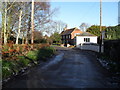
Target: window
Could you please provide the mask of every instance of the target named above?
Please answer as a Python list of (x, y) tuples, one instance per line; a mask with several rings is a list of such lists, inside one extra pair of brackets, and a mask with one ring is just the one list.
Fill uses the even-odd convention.
[(69, 40), (69, 36), (68, 34), (68, 38)]
[(67, 34), (66, 36), (66, 40), (68, 38)]
[(71, 35), (69, 35), (69, 40), (71, 37)]
[(90, 38), (84, 38), (84, 42), (90, 42)]
[(66, 35), (64, 37), (66, 40)]
[(64, 39), (64, 36), (62, 36), (62, 39)]
[(69, 39), (70, 38), (69, 35), (66, 35), (66, 39)]

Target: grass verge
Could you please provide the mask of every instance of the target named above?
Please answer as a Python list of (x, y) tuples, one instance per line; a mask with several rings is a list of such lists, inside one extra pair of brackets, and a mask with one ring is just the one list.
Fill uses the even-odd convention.
[(10, 77), (18, 75), (20, 73), (25, 71), (25, 69), (30, 67), (36, 65), (42, 61), (46, 61), (48, 57), (49, 59), (53, 54), (54, 56), (55, 50), (53, 47), (49, 47), (49, 46), (47, 47), (43, 47), (37, 50), (30, 51), (25, 55), (18, 55), (16, 60), (12, 60), (8, 59), (6, 60), (2, 60), (2, 76), (3, 80), (10, 78)]

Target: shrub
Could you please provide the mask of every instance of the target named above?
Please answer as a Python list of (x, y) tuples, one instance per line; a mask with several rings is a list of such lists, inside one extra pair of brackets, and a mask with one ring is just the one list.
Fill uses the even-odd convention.
[(42, 61), (46, 61), (47, 58), (52, 56), (55, 52), (55, 49), (52, 47), (44, 47), (40, 49), (39, 48), (38, 54), (38, 58), (44, 60)]
[[(38, 59), (42, 59), (44, 61), (49, 57), (50, 57), (55, 53), (55, 49), (53, 47), (49, 47), (49, 45), (47, 44), (37, 44), (39, 45), (35, 45), (37, 50), (29, 51), (30, 49), (27, 48), (31, 48), (29, 44), (29, 46), (27, 45), (22, 45), (24, 46), (16, 45), (10, 47), (12, 48), (7, 47), (9, 46), (4, 46), (3, 53), (2, 51), (3, 56), (3, 60), (1, 60), (2, 62), (2, 75), (3, 79), (4, 79), (8, 78), (14, 74), (20, 73), (18, 72), (20, 71), (25, 67), (33, 65), (31, 64), (36, 64), (38, 63)], [(23, 55), (22, 53), (24, 52), (28, 52), (27, 53)], [(25, 51), (26, 50), (28, 51)]]
[(34, 51), (29, 51), (26, 56), (29, 58), (33, 60), (37, 60), (38, 58), (37, 59), (38, 54), (38, 50)]
[(12, 63), (5, 60), (2, 60), (2, 76), (3, 78), (10, 77), (12, 73), (12, 71), (10, 67), (11, 67)]
[(120, 73), (120, 67), (119, 63), (113, 62), (108, 64), (110, 68), (110, 71), (115, 73), (118, 72)]
[(38, 50), (33, 51), (29, 51), (26, 56), (31, 59), (36, 61), (37, 60), (39, 59), (46, 60), (46, 58), (50, 57), (55, 53), (55, 49), (52, 47), (43, 47)]
[(19, 60), (19, 62), (22, 66), (23, 67), (29, 66), (30, 62), (31, 61), (27, 59), (23, 56), (18, 56)]

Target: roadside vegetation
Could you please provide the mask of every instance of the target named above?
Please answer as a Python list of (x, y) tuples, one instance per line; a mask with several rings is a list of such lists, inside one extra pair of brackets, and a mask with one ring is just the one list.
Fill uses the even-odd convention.
[[(52, 18), (55, 14), (58, 9), (54, 8), (55, 9), (51, 9), (51, 4), (48, 2), (33, 2), (35, 1), (29, 2), (16, 2), (16, 0), (13, 2), (9, 2), (9, 0), (5, 1), (7, 2), (1, 2), (1, 7), (0, 11), (2, 15), (2, 22), (0, 28), (0, 48), (1, 52), (0, 53), (2, 56), (0, 62), (1, 64), (2, 62), (2, 71), (0, 74), (2, 73), (3, 80), (5, 80), (13, 76), (19, 75), (20, 73), (24, 72), (31, 67), (36, 65), (42, 62), (43, 61), (47, 61), (47, 58), (49, 58), (55, 53), (55, 49), (52, 47), (49, 46), (55, 42), (55, 43), (59, 43), (60, 37), (60, 30), (64, 30), (63, 29), (66, 24), (64, 22), (60, 21), (56, 21), (52, 20)], [(56, 33), (57, 31), (57, 35)]]
[(120, 62), (114, 59), (110, 58), (110, 56), (108, 56), (104, 53), (99, 55), (98, 56), (98, 57), (100, 61), (103, 66), (104, 67), (108, 70), (114, 75), (116, 76), (120, 76)]
[(2, 61), (2, 74), (3, 80), (7, 79), (13, 76), (15, 76), (24, 72), (26, 71), (24, 70), (26, 70), (32, 66), (34, 66), (42, 62), (47, 60), (48, 58), (52, 57), (53, 54), (54, 56), (55, 50), (52, 46), (51, 48), (48, 44), (35, 44), (33, 49), (31, 49), (30, 45), (16, 46), (16, 45), (11, 47), (7, 46), (3, 46), (2, 53), (3, 56), (1, 57), (3, 57), (1, 61)]
[[(100, 36), (100, 26), (98, 25), (92, 25), (91, 27), (87, 28), (87, 30), (85, 31), (89, 32), (94, 35), (99, 36)], [(102, 26), (102, 30), (103, 32), (106, 28), (106, 26)]]
[[(104, 41), (104, 53), (100, 54), (98, 54), (98, 57), (100, 61), (103, 65), (103, 66), (109, 70), (113, 75), (116, 75), (120, 77), (120, 54), (119, 56), (120, 50), (120, 25), (115, 25), (117, 26), (108, 26), (110, 27), (102, 26), (102, 29), (104, 38), (103, 43)], [(87, 32), (89, 32), (99, 37), (100, 36), (100, 32), (99, 28), (101, 28), (97, 25), (93, 25), (87, 29)], [(99, 44), (99, 41), (98, 42)]]

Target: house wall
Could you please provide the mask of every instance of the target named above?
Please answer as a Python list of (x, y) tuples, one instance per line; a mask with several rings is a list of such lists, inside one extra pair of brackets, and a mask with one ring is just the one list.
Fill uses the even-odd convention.
[[(76, 36), (76, 46), (82, 43), (97, 43), (97, 36)], [(90, 42), (84, 42), (84, 38), (90, 38)]]
[(62, 43), (64, 44), (68, 44), (75, 45), (74, 38), (76, 35), (74, 34), (79, 33), (79, 34), (82, 33), (79, 29), (77, 30), (78, 29), (74, 30), (71, 34), (63, 35), (62, 36)]
[(62, 42), (63, 44), (67, 44), (68, 42), (68, 45), (71, 41), (71, 35), (69, 34), (67, 35), (62, 35)]
[[(97, 36), (76, 36), (75, 40), (76, 44), (76, 47), (84, 50), (89, 50), (97, 52), (99, 52), (99, 48), (100, 48), (98, 44), (97, 43)], [(84, 38), (90, 38), (90, 42), (84, 42)], [(103, 50), (103, 45), (101, 48), (101, 52), (103, 52), (104, 48)]]

